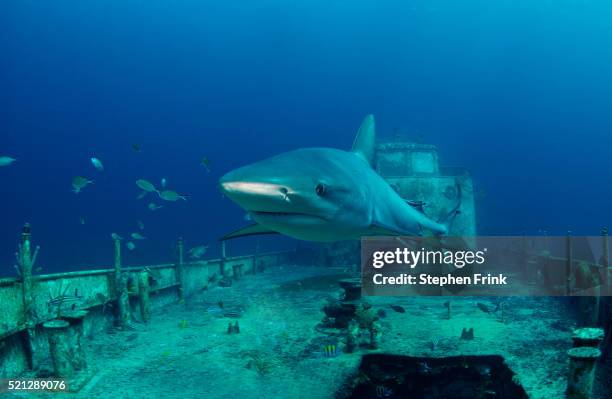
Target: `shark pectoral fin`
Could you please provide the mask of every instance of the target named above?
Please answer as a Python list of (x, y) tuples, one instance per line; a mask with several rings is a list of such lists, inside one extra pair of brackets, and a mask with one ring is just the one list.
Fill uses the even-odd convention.
[(227, 234), (218, 240), (223, 241), (235, 238), (254, 235), (273, 234), (280, 234), (277, 232), (269, 229), (259, 224), (254, 224), (242, 228), (238, 230), (231, 233)]
[(353, 152), (357, 155), (362, 158), (372, 166), (373, 166), (375, 150), (375, 123), (374, 116), (370, 114), (365, 117), (359, 129), (351, 150)]

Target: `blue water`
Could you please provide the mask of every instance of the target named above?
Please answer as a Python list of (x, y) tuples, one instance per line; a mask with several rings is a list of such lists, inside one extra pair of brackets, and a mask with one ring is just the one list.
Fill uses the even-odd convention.
[[(173, 241), (183, 235), (188, 246), (209, 243), (213, 254), (218, 252), (217, 237), (244, 224), (242, 211), (217, 191), (216, 181), (227, 170), (270, 155), (299, 147), (318, 146), (349, 148), (363, 115), (375, 113), (380, 136), (390, 136), (396, 127), (439, 147), (442, 164), (468, 167), (485, 196), (477, 201), (477, 214), (480, 234), (564, 233), (595, 234), (610, 220), (612, 124), (612, 5), (608, 0), (416, 1), (110, 1), (106, 2), (6, 0), (0, 3), (0, 154), (20, 159), (13, 166), (1, 168), (0, 275), (13, 275), (13, 253), (21, 226), (27, 221), (33, 224), (34, 240), (42, 246), (39, 263), (49, 272), (112, 263), (111, 231), (124, 235), (137, 230), (136, 220), (144, 221), (147, 240), (125, 256), (126, 265), (172, 260)], [(137, 200), (136, 178), (145, 178), (157, 184), (166, 176), (169, 188), (190, 195), (188, 202), (172, 203), (153, 213), (146, 208), (147, 200)], [(71, 179), (79, 174), (96, 180), (78, 195), (71, 192)], [(253, 239), (229, 244), (230, 254), (253, 249)], [(290, 239), (267, 238), (261, 241), (264, 248), (295, 244)], [(106, 170), (99, 174), (88, 161), (92, 155), (102, 159)], [(199, 163), (203, 156), (210, 158), (210, 174)], [(141, 145), (140, 154), (131, 150), (134, 143)]]

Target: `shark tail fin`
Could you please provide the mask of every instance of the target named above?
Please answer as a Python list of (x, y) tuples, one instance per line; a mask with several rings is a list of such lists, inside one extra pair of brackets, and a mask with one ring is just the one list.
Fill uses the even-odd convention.
[(461, 186), (457, 180), (456, 185), (456, 190), (457, 202), (453, 209), (444, 216), (438, 220), (438, 223), (443, 225), (446, 229), (446, 234), (449, 234), (456, 216), (460, 213), (460, 209), (462, 200), (462, 195)]
[(371, 165), (373, 166), (375, 150), (375, 122), (373, 114), (369, 114), (364, 119), (355, 138), (351, 151), (363, 159)]

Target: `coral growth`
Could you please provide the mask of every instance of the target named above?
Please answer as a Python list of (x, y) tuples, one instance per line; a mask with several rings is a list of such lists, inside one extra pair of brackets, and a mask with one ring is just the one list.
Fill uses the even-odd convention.
[(355, 318), (360, 328), (366, 329), (370, 329), (373, 323), (378, 320), (377, 314), (373, 311), (371, 307), (361, 306), (355, 313)]
[(249, 350), (243, 352), (243, 357), (248, 359), (246, 366), (246, 368), (256, 371), (260, 376), (263, 376), (269, 374), (274, 366), (274, 361), (265, 353), (261, 351), (255, 350)]
[(39, 252), (40, 246), (36, 246), (35, 250), (33, 255), (30, 255), (29, 246), (29, 240), (26, 245), (18, 244), (18, 250), (15, 254), (17, 264), (14, 266), (16, 270), (19, 277), (22, 277), (23, 273), (22, 272), (24, 265), (28, 265), (32, 269), (34, 269), (36, 262), (37, 257)]

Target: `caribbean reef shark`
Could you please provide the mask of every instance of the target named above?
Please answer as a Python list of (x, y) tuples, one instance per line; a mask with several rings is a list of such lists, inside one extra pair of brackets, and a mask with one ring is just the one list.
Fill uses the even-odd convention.
[(229, 172), (220, 179), (220, 188), (224, 194), (248, 212), (256, 223), (224, 236), (221, 240), (251, 235), (279, 233), (302, 240), (329, 242), (361, 238), (362, 236), (385, 235), (416, 236), (426, 234), (438, 236), (447, 234), (451, 223), (460, 208), (460, 197), (454, 209), (437, 222), (429, 218), (419, 209), (400, 197), (386, 181), (372, 168), (375, 151), (375, 123), (373, 115), (367, 115), (363, 121), (350, 151), (328, 148), (306, 148), (283, 153)]

